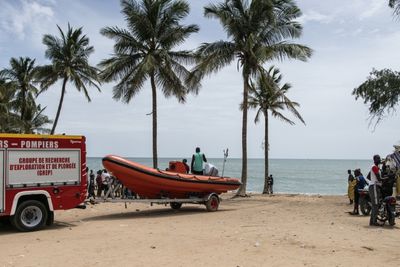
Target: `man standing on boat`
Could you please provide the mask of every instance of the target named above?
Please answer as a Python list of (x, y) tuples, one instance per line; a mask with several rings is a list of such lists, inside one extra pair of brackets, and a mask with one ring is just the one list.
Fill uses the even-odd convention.
[(197, 153), (193, 154), (191, 164), (191, 170), (193, 174), (202, 175), (203, 175), (203, 162), (207, 162), (207, 160), (204, 154), (200, 152), (200, 148), (198, 147), (196, 147), (196, 152)]

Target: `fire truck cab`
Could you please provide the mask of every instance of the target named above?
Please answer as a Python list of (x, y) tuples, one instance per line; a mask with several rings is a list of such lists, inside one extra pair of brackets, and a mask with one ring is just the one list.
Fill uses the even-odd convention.
[(0, 134), (0, 219), (9, 219), (14, 227), (21, 231), (31, 231), (38, 230), (53, 223), (55, 210), (64, 210), (74, 208), (81, 204), (86, 199), (87, 189), (86, 149), (84, 136), (48, 135), (6, 134)]

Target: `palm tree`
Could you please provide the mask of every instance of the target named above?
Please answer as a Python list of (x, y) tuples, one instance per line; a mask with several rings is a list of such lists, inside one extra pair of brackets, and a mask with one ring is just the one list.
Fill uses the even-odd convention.
[(399, 15), (400, 13), (400, 0), (389, 0), (389, 7), (390, 7), (394, 9), (394, 13), (397, 15)]
[(277, 68), (271, 67), (268, 72), (260, 73), (257, 78), (255, 84), (251, 83), (251, 92), (249, 96), (249, 108), (258, 109), (255, 118), (255, 123), (257, 123), (260, 119), (261, 114), (264, 115), (265, 123), (265, 140), (264, 144), (265, 160), (265, 180), (263, 194), (267, 193), (267, 180), (269, 173), (269, 166), (268, 162), (269, 158), (269, 111), (272, 116), (292, 125), (296, 124), (281, 113), (286, 109), (290, 112), (303, 123), (305, 123), (302, 117), (296, 108), (299, 107), (299, 104), (290, 100), (286, 95), (292, 85), (286, 83), (281, 87), (280, 83), (282, 76)]
[(43, 44), (47, 46), (45, 53), (45, 57), (51, 60), (51, 64), (43, 66), (39, 68), (39, 73), (41, 90), (40, 93), (47, 90), (51, 86), (59, 80), (62, 80), (61, 96), (53, 126), (51, 130), (51, 134), (54, 134), (61, 111), (67, 84), (69, 82), (73, 84), (79, 92), (83, 91), (88, 101), (91, 101), (87, 88), (87, 86), (93, 86), (100, 91), (99, 85), (98, 70), (97, 68), (90, 65), (88, 61), (89, 57), (94, 51), (94, 47), (89, 45), (89, 40), (87, 36), (82, 34), (82, 27), (74, 30), (68, 23), (68, 29), (66, 33), (57, 25), (61, 38), (47, 34), (43, 38)]
[(0, 78), (0, 132), (5, 133), (15, 133), (19, 132), (18, 123), (20, 120), (20, 116), (16, 113), (14, 111), (12, 107), (15, 96), (15, 92), (16, 92), (14, 84), (7, 82), (3, 79)]
[(26, 112), (25, 118), (21, 122), (21, 128), (24, 129), (24, 133), (35, 133), (46, 134), (50, 133), (50, 129), (49, 129), (44, 126), (53, 122), (45, 115), (43, 113), (46, 108), (46, 107), (42, 108), (41, 105), (39, 105), (33, 104), (35, 105), (29, 107)]
[(188, 89), (182, 81), (187, 79), (189, 72), (183, 64), (194, 63), (194, 57), (190, 51), (172, 51), (175, 47), (181, 44), (193, 33), (200, 29), (195, 25), (182, 26), (179, 22), (189, 14), (189, 4), (183, 0), (143, 0), (139, 1), (121, 0), (122, 9), (128, 29), (122, 29), (118, 27), (106, 27), (101, 30), (102, 35), (115, 40), (114, 49), (114, 54), (108, 59), (103, 60), (100, 65), (103, 69), (101, 73), (102, 80), (107, 82), (118, 81), (113, 90), (114, 99), (129, 103), (133, 97), (139, 93), (146, 80), (150, 79), (152, 95), (153, 161), (153, 167), (158, 168), (157, 143), (157, 86), (160, 87), (165, 97), (175, 96), (180, 102), (184, 102)]
[(236, 194), (240, 196), (246, 196), (247, 172), (247, 117), (248, 95), (250, 78), (262, 69), (262, 64), (276, 59), (281, 60), (285, 58), (297, 59), (305, 61), (311, 56), (312, 50), (306, 46), (289, 42), (290, 39), (299, 38), (302, 32), (302, 26), (294, 20), (301, 15), (301, 11), (292, 0), (226, 0), (221, 4), (211, 4), (205, 7), (205, 17), (218, 19), (226, 32), (229, 39), (228, 41), (217, 41), (213, 43), (205, 43), (200, 46), (197, 52), (200, 61), (194, 69), (189, 81), (195, 90), (199, 90), (199, 81), (205, 76), (217, 71), (236, 60), (242, 72), (243, 82), (243, 91), (242, 142), (242, 185)]
[(2, 78), (14, 86), (15, 90), (15, 99), (13, 100), (13, 104), (15, 108), (20, 114), (21, 120), (24, 120), (28, 107), (34, 103), (35, 103), (35, 97), (39, 91), (34, 85), (37, 73), (38, 68), (34, 66), (35, 60), (28, 57), (23, 58), (22, 57), (18, 58), (11, 58), (10, 63), (10, 67), (8, 70), (7, 68), (0, 71), (0, 77)]

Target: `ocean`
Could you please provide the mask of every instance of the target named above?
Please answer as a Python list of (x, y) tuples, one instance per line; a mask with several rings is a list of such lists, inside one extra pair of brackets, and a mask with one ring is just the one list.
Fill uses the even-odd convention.
[[(333, 195), (342, 195), (347, 194), (347, 169), (353, 170), (357, 168), (361, 169), (362, 173), (366, 176), (372, 163), (372, 160), (333, 160), (311, 159), (269, 159), (270, 174), (274, 176), (274, 193), (289, 193), (310, 194)], [(264, 159), (248, 159), (248, 175), (247, 192), (251, 192), (258, 193), (262, 192), (264, 184)], [(232, 159), (228, 158), (225, 167), (224, 176), (239, 178), (241, 177), (241, 159)], [(87, 162), (88, 168), (96, 171), (103, 168), (101, 158), (93, 157), (88, 157)], [(217, 167), (219, 171), (219, 176), (222, 173), (223, 159), (211, 158), (207, 161)], [(152, 158), (126, 158), (128, 159), (152, 167)], [(168, 162), (180, 159), (166, 158), (159, 158), (159, 168), (164, 169), (168, 167)], [(191, 159), (188, 157), (189, 165)]]

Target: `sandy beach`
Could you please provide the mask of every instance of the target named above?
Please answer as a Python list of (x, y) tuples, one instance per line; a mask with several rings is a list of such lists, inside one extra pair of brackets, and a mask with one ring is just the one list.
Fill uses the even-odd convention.
[(178, 211), (163, 206), (132, 203), (125, 208), (124, 203), (104, 203), (88, 206), (86, 210), (56, 211), (56, 224), (38, 232), (24, 233), (15, 232), (10, 226), (1, 226), (0, 231), (0, 266), (371, 266), (385, 264), (385, 266), (398, 266), (400, 259), (400, 226), (372, 228), (368, 226), (369, 217), (361, 216), (351, 216), (347, 213), (351, 208), (345, 196), (276, 195), (272, 196), (253, 195), (247, 198), (231, 199), (226, 194), (218, 212), (207, 212), (203, 205), (185, 205)]

